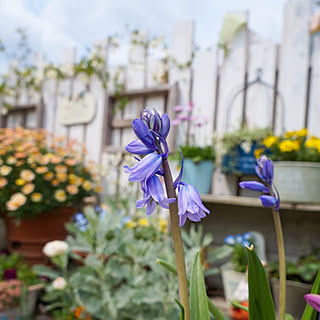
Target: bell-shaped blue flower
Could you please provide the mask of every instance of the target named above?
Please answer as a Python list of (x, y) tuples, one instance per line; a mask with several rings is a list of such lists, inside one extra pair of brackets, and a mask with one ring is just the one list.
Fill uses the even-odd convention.
[(242, 188), (254, 191), (258, 191), (264, 193), (268, 193), (269, 191), (269, 189), (263, 184), (259, 182), (255, 181), (244, 181), (239, 183), (239, 186)]
[(160, 168), (162, 161), (162, 156), (156, 153), (150, 153), (132, 167), (124, 166), (124, 171), (129, 174), (129, 176), (128, 180), (134, 182), (141, 182), (146, 180), (157, 172)]
[(225, 237), (224, 242), (225, 243), (229, 245), (235, 245), (236, 243), (235, 239), (233, 235), (229, 235)]
[(166, 139), (170, 130), (170, 122), (169, 118), (167, 114), (163, 114), (161, 118), (159, 113), (155, 110), (152, 112), (149, 110), (145, 109), (141, 114), (140, 118), (146, 125), (149, 129), (156, 133), (164, 139)]
[(169, 209), (169, 204), (174, 202), (177, 199), (173, 198), (166, 199), (162, 184), (159, 177), (157, 175), (153, 175), (147, 179), (145, 183), (141, 182), (141, 187), (143, 191), (144, 195), (144, 199), (136, 201), (137, 208), (141, 208), (146, 206), (146, 214), (148, 215), (152, 214), (156, 207), (157, 202), (162, 208)]
[(132, 123), (132, 127), (135, 133), (138, 138), (147, 148), (152, 150), (156, 152), (157, 148), (155, 144), (154, 136), (153, 135), (146, 124), (141, 120), (139, 119), (135, 119)]
[(272, 207), (276, 205), (277, 203), (277, 199), (271, 196), (267, 195), (264, 195), (260, 196), (260, 198), (261, 202), (264, 207)]
[(124, 148), (129, 152), (134, 154), (145, 155), (153, 152), (155, 151), (149, 148), (143, 143), (139, 140), (135, 140), (131, 142)]
[(206, 217), (206, 213), (209, 214), (210, 212), (203, 204), (200, 198), (200, 196), (196, 189), (191, 185), (181, 182), (179, 186), (178, 204), (179, 208), (179, 213), (178, 211), (179, 219), (179, 224), (181, 228), (185, 223), (187, 218), (192, 221), (197, 222)]
[(272, 160), (267, 157), (268, 156), (263, 155), (257, 160), (257, 164), (255, 168), (257, 174), (261, 180), (270, 186), (272, 185), (273, 181), (273, 175), (274, 173)]

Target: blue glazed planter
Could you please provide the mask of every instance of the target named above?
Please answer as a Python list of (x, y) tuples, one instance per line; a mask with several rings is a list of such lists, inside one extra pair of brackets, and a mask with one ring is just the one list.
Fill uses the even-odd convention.
[(185, 159), (184, 162), (183, 174), (182, 181), (194, 186), (200, 194), (206, 194), (210, 193), (211, 189), (211, 185), (214, 168), (214, 161), (207, 160), (196, 163), (189, 159)]
[(250, 151), (246, 152), (242, 149), (240, 145), (230, 154), (224, 155), (221, 162), (222, 172), (229, 174), (242, 175), (256, 175), (255, 171), (256, 159), (254, 152), (258, 147), (256, 144), (253, 144)]

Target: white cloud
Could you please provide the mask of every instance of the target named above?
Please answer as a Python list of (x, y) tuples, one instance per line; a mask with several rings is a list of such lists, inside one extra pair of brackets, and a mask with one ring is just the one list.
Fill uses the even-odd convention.
[[(13, 45), (13, 32), (18, 26), (27, 27), (30, 35), (30, 42), (35, 51), (42, 51), (52, 60), (57, 61), (63, 48), (74, 46), (78, 47), (78, 55), (84, 54), (85, 48), (94, 42), (118, 31), (123, 31), (126, 24), (132, 28), (145, 29), (152, 35), (164, 34), (169, 39), (174, 22), (178, 20), (194, 19), (196, 23), (196, 42), (202, 47), (213, 46), (217, 41), (224, 14), (229, 11), (250, 9), (250, 24), (251, 28), (266, 37), (279, 41), (281, 37), (282, 19), (282, 6), (285, 0), (266, 0), (262, 1), (250, 0), (226, 0), (222, 1), (204, 0), (193, 1), (189, 0), (167, 0), (159, 1), (151, 0), (147, 1), (129, 0), (92, 0), (88, 1), (70, 0), (49, 0), (40, 2), (35, 0), (0, 0), (0, 38), (4, 39), (10, 49)], [(124, 61), (127, 48), (116, 58)], [(0, 62), (0, 67), (4, 64)]]

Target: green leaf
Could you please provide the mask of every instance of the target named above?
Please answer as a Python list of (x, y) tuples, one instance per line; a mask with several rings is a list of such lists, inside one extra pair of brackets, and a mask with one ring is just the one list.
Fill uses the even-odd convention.
[(276, 317), (274, 305), (268, 281), (265, 270), (260, 260), (254, 251), (252, 245), (251, 249), (247, 248), (248, 258), (248, 272), (249, 294), (249, 320), (276, 320)]
[[(316, 320), (317, 315), (317, 311), (314, 309), (308, 304), (307, 304), (302, 317), (301, 320)], [(311, 291), (312, 294), (320, 294), (320, 270), (319, 270)]]
[(181, 311), (180, 318), (180, 320), (184, 320), (184, 316), (185, 312), (183, 305), (180, 303), (178, 299), (175, 299), (175, 301), (178, 305)]
[(234, 306), (234, 307), (248, 312), (249, 311), (248, 307), (245, 306), (240, 304), (241, 303), (239, 303), (235, 301), (231, 301), (232, 306)]
[(35, 265), (34, 264), (33, 269), (38, 275), (47, 277), (51, 279), (56, 279), (54, 278), (60, 277), (60, 274), (57, 272), (46, 266), (42, 265)]
[(158, 258), (156, 261), (157, 263), (161, 265), (167, 269), (171, 272), (175, 274), (176, 275), (177, 275), (177, 271), (175, 267), (163, 260)]
[(199, 252), (198, 252), (194, 260), (193, 267), (191, 272), (190, 287), (190, 303), (191, 319), (210, 320), (210, 316), (208, 308), (207, 296), (206, 291), (203, 272)]
[(214, 316), (215, 320), (225, 320), (224, 316), (221, 313), (215, 306), (212, 302), (208, 296), (207, 300), (208, 304), (208, 308), (211, 314)]
[(294, 320), (294, 317), (292, 315), (288, 314), (285, 315), (285, 320)]

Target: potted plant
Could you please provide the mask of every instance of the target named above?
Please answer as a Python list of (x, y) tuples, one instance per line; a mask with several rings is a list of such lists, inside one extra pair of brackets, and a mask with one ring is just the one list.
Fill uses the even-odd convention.
[(235, 235), (230, 235), (225, 238), (225, 244), (229, 245), (232, 249), (230, 262), (222, 266), (221, 270), (225, 299), (229, 302), (234, 299), (234, 294), (240, 282), (246, 277), (246, 273), (248, 262), (248, 260), (245, 246), (247, 245), (250, 246), (253, 242), (253, 238), (252, 233), (248, 232), (242, 235), (241, 234)]
[[(286, 270), (287, 279), (286, 286), (287, 295), (286, 300), (286, 306), (287, 312), (294, 316), (297, 319), (301, 319), (306, 304), (304, 299), (304, 295), (310, 292), (318, 271), (320, 270), (320, 250), (318, 249), (310, 253), (309, 255), (300, 257), (296, 263), (288, 261), (287, 263)], [(279, 267), (277, 261), (269, 263), (267, 267), (268, 272), (271, 277), (271, 287), (275, 303), (277, 308), (279, 281)]]
[(255, 169), (256, 159), (261, 155), (265, 148), (262, 143), (267, 136), (270, 129), (250, 129), (245, 127), (233, 132), (225, 133), (221, 140), (224, 153), (221, 163), (222, 171), (227, 174), (240, 175), (255, 175)]
[(21, 256), (14, 254), (2, 253), (0, 256), (0, 318), (5, 320), (14, 319), (20, 319), (20, 316), (30, 316), (33, 314), (35, 307), (37, 298), (39, 293), (43, 287), (33, 270), (23, 260)]
[[(177, 113), (177, 117), (172, 122), (173, 125), (179, 125), (186, 126), (186, 133), (187, 131), (185, 145), (179, 147), (183, 153), (184, 161), (183, 180), (187, 183), (192, 185), (197, 189), (200, 194), (208, 194), (211, 190), (212, 177), (214, 170), (214, 165), (216, 156), (214, 148), (210, 145), (206, 146), (198, 146), (195, 140), (195, 131), (199, 128), (206, 124), (206, 118), (196, 117), (192, 115), (194, 106), (191, 101), (187, 107), (177, 106), (173, 109)], [(180, 152), (177, 153), (177, 158), (180, 159)]]
[(86, 197), (92, 196), (98, 186), (89, 167), (86, 167), (81, 157), (81, 153), (76, 148), (80, 146), (72, 142), (65, 147), (64, 139), (55, 137), (47, 133), (44, 129), (28, 130), (22, 128), (10, 129), (0, 129), (0, 148), (1, 152), (0, 171), (0, 213), (5, 217), (8, 245), (10, 250), (19, 253), (25, 257), (26, 261), (32, 263), (45, 261), (41, 249), (46, 242), (55, 239), (64, 239), (66, 235), (64, 225), (74, 213), (76, 209)]
[(306, 128), (301, 130), (288, 132), (280, 136), (269, 136), (264, 141), (264, 146), (270, 151), (270, 156), (274, 162), (274, 180), (283, 201), (303, 203), (319, 203), (320, 185), (320, 138), (309, 136)]

